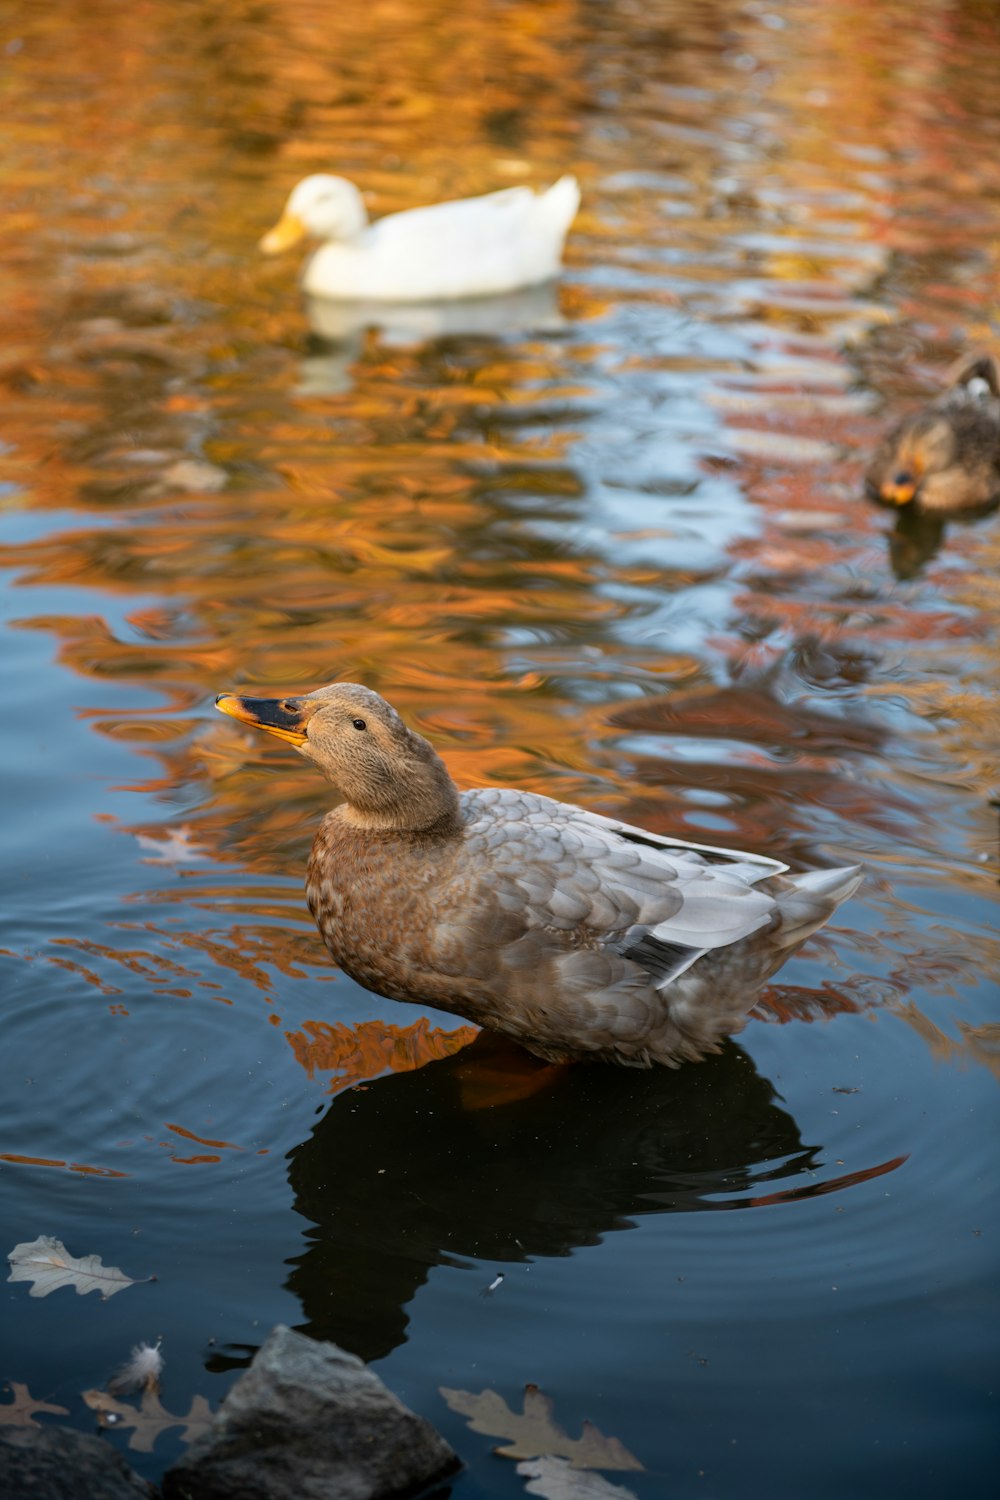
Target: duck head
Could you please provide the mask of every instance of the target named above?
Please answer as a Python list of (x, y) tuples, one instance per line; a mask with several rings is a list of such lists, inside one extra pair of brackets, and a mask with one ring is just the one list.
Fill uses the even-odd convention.
[(360, 235), (367, 225), (368, 217), (362, 196), (357, 187), (346, 179), (326, 174), (315, 174), (300, 181), (291, 192), (279, 221), (259, 242), (260, 251), (269, 255), (281, 253), (309, 235), (325, 240), (349, 241)]
[(893, 506), (904, 506), (913, 501), (921, 487), (938, 475), (946, 473), (955, 465), (957, 454), (956, 433), (945, 416), (925, 413), (918, 416), (894, 434), (894, 439), (873, 468), (869, 476), (869, 487), (876, 499)]
[(266, 699), (221, 694), (215, 699), (218, 710), (290, 743), (315, 764), (342, 793), (347, 805), (342, 815), (357, 826), (373, 830), (445, 832), (459, 823), (459, 795), (450, 774), (431, 744), (406, 726), (395, 710), (375, 692), (359, 684), (335, 683), (303, 696)]
[(963, 359), (955, 368), (946, 391), (926, 408), (903, 419), (889, 434), (877, 452), (865, 478), (870, 497), (889, 506), (903, 508), (916, 501), (918, 508), (943, 514), (987, 508), (997, 495), (1000, 432), (1000, 359), (986, 354)]

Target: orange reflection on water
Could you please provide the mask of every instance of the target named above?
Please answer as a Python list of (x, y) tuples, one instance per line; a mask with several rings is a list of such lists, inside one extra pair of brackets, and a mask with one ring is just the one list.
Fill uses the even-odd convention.
[(43, 1158), (17, 1153), (0, 1153), (0, 1160), (15, 1164), (34, 1166), (54, 1167), (68, 1170), (87, 1176), (115, 1178), (124, 1178), (131, 1174), (114, 1169), (72, 1162), (60, 1159)]
[(882, 1176), (897, 1170), (909, 1160), (909, 1154), (904, 1154), (873, 1166), (842, 1174), (833, 1179), (764, 1195), (755, 1196), (747, 1200), (748, 1204), (756, 1207), (781, 1203), (800, 1201), (836, 1192)]
[(165, 1122), (165, 1128), (184, 1138), (206, 1146), (222, 1149), (241, 1151), (245, 1148), (231, 1142), (202, 1137), (194, 1132), (179, 1125)]
[(974, 1025), (959, 1019), (957, 1023), (961, 1038), (951, 1037), (911, 1002), (901, 1002), (892, 1005), (893, 1012), (906, 1021), (928, 1046), (935, 1058), (942, 1063), (965, 1065), (972, 1063), (984, 1066), (1000, 1081), (1000, 1022)]
[(299, 1031), (285, 1033), (296, 1058), (311, 1079), (316, 1073), (335, 1072), (339, 1075), (330, 1080), (327, 1091), (332, 1094), (387, 1072), (408, 1072), (431, 1061), (453, 1055), (471, 1042), (478, 1034), (478, 1028), (467, 1025), (448, 1031), (432, 1028), (426, 1017), (408, 1026), (372, 1021), (362, 1022), (353, 1027), (320, 1021), (306, 1021)]
[(818, 987), (781, 985), (772, 983), (764, 989), (753, 1010), (763, 1019), (784, 1023), (791, 1020), (806, 1022), (830, 1018), (835, 1015), (857, 1013), (864, 1008), (864, 1003), (829, 981)]

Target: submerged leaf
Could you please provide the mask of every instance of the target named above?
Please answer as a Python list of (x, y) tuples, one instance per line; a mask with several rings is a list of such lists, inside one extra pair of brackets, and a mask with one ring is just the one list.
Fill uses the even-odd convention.
[(494, 1450), (501, 1456), (520, 1459), (557, 1455), (568, 1459), (575, 1469), (600, 1468), (622, 1470), (642, 1470), (644, 1466), (617, 1439), (606, 1437), (589, 1422), (584, 1422), (580, 1439), (572, 1439), (552, 1418), (552, 1403), (534, 1383), (525, 1386), (523, 1414), (515, 1414), (497, 1393), (487, 1389), (478, 1395), (464, 1391), (441, 1388), (441, 1393), (449, 1407), (467, 1417), (471, 1430), (512, 1440), (508, 1445)]
[(517, 1472), (529, 1481), (526, 1485), (526, 1493), (543, 1497), (543, 1500), (635, 1500), (634, 1492), (624, 1487), (612, 1484), (601, 1476), (576, 1468), (563, 1458), (548, 1456), (517, 1463)]
[(181, 1440), (188, 1444), (202, 1435), (211, 1423), (213, 1414), (206, 1398), (195, 1394), (187, 1416), (175, 1416), (164, 1408), (154, 1390), (146, 1388), (138, 1408), (117, 1400), (106, 1392), (95, 1389), (84, 1391), (81, 1396), (87, 1406), (96, 1412), (99, 1424), (106, 1428), (134, 1428), (128, 1446), (135, 1451), (151, 1453), (157, 1437), (169, 1428), (177, 1426), (182, 1427)]
[(98, 1290), (105, 1301), (119, 1290), (137, 1283), (115, 1267), (105, 1267), (97, 1254), (79, 1258), (71, 1255), (61, 1241), (50, 1236), (41, 1236), (34, 1241), (18, 1243), (8, 1256), (12, 1269), (7, 1281), (32, 1281), (29, 1296), (42, 1297), (64, 1286), (72, 1286), (80, 1296)]
[(10, 1380), (9, 1387), (13, 1395), (13, 1401), (0, 1403), (0, 1425), (40, 1427), (42, 1425), (34, 1420), (34, 1413), (39, 1412), (64, 1416), (69, 1415), (68, 1409), (31, 1398), (27, 1385)]

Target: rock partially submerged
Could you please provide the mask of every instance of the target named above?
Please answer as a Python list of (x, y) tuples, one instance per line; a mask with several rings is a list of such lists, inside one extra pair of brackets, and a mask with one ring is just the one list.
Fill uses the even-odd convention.
[(12, 1427), (0, 1432), (0, 1494), (7, 1500), (119, 1500), (153, 1500), (155, 1490), (131, 1470), (123, 1458), (105, 1441), (98, 1437), (59, 1427)]
[(273, 1331), (247, 1370), (223, 1401), (210, 1429), (163, 1477), (164, 1500), (331, 1500), (386, 1500), (411, 1494), (458, 1468), (458, 1456), (428, 1422), (407, 1409), (361, 1361), (330, 1343), (318, 1343), (281, 1325)]

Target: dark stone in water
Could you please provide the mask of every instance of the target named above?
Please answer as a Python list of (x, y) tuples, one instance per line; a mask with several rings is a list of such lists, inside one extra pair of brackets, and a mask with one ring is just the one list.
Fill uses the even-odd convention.
[(60, 1427), (7, 1428), (0, 1433), (0, 1494), (7, 1500), (119, 1500), (153, 1500), (155, 1490), (131, 1470), (123, 1458), (105, 1441), (95, 1436)]
[(251, 1365), (223, 1401), (210, 1430), (163, 1477), (164, 1500), (331, 1500), (387, 1500), (413, 1493), (460, 1466), (456, 1454), (427, 1421), (408, 1410), (360, 1360), (330, 1343), (319, 1343), (279, 1325), (258, 1352)]

